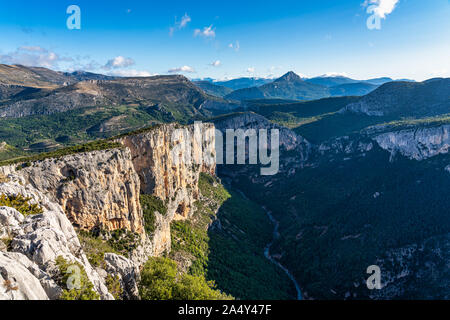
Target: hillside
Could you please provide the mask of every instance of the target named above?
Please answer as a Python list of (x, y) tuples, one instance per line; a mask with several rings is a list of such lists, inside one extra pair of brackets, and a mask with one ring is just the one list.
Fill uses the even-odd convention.
[(368, 83), (358, 82), (356, 83), (343, 84), (335, 86), (334, 86), (330, 88), (330, 92), (332, 96), (363, 96), (371, 92), (377, 88), (379, 86)]
[(394, 82), (386, 83), (357, 102), (346, 107), (342, 112), (350, 112), (366, 114), (372, 116), (411, 116), (415, 117), (432, 116), (445, 113), (450, 113), (450, 78), (445, 79), (431, 79), (420, 83), (412, 82)]
[(193, 83), (208, 94), (219, 97), (223, 97), (232, 92), (233, 90), (227, 87), (219, 85), (206, 81), (194, 81)]
[(70, 85), (53, 89), (25, 90), (0, 103), (0, 116), (10, 118), (23, 117), (33, 115), (45, 115), (87, 107), (119, 105), (136, 105), (149, 107), (160, 105), (164, 110), (155, 110), (155, 112), (167, 112), (173, 120), (188, 114), (191, 118), (206, 112), (208, 108), (217, 109), (227, 106), (227, 102), (218, 98), (207, 95), (184, 77), (175, 75), (176, 76), (159, 76), (144, 78), (122, 78), (114, 80), (95, 80), (83, 81)]
[(303, 100), (311, 100), (318, 99), (329, 96), (329, 91), (326, 87), (310, 83), (303, 81), (296, 73), (290, 72), (272, 82), (258, 87), (254, 87), (237, 90), (224, 97), (227, 99), (238, 100), (267, 99), (272, 99), (276, 98), (280, 99)]
[(304, 80), (307, 82), (314, 84), (330, 87), (346, 84), (357, 83), (358, 81), (347, 77), (341, 76), (319, 76), (321, 77), (317, 77), (306, 79)]
[(220, 86), (222, 86), (235, 90), (247, 88), (260, 86), (265, 84), (270, 83), (274, 80), (273, 79), (259, 78), (249, 77), (251, 78), (243, 77), (242, 78), (238, 78), (226, 81), (218, 81), (213, 83)]
[[(219, 166), (219, 175), (224, 179), (228, 179), (251, 199), (267, 207), (279, 222), (281, 236), (274, 249), (278, 260), (294, 273), (306, 298), (321, 299), (425, 299), (434, 298), (449, 299), (447, 266), (450, 260), (448, 253), (450, 222), (447, 214), (448, 200), (441, 192), (450, 186), (448, 145), (449, 141), (448, 117), (443, 116), (415, 121), (405, 120), (384, 125), (382, 117), (371, 117), (379, 124), (364, 130), (364, 121), (354, 118), (352, 114), (342, 114), (347, 124), (354, 124), (346, 129), (344, 124), (337, 126), (330, 126), (326, 116), (314, 122), (318, 133), (326, 132), (327, 137), (311, 134), (310, 148), (301, 147), (297, 152), (281, 148), (280, 171), (276, 176), (261, 177), (257, 166)], [(365, 284), (367, 265), (379, 264), (383, 271), (383, 289), (375, 292), (368, 290)], [(222, 121), (242, 127), (242, 120), (247, 119), (245, 128), (258, 128), (265, 122), (257, 117), (245, 118), (240, 114)], [(303, 132), (301, 125), (296, 132)], [(435, 276), (430, 276), (430, 268)]]
[(8, 65), (0, 64), (0, 84), (7, 85), (15, 85), (27, 87), (52, 88), (74, 81), (74, 80), (70, 75), (66, 75), (60, 72), (53, 71), (49, 69), (37, 67), (27, 67), (20, 65)]

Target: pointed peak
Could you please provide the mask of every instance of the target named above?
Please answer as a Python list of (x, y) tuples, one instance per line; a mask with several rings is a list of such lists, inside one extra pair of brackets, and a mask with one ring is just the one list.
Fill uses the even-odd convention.
[(275, 81), (302, 81), (302, 78), (298, 75), (292, 71), (290, 71)]

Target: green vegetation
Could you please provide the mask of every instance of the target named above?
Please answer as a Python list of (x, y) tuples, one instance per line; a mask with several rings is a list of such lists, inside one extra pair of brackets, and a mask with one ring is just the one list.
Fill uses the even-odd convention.
[(109, 293), (111, 293), (115, 299), (116, 300), (122, 300), (123, 290), (121, 286), (119, 276), (113, 276), (109, 274), (108, 274), (106, 278), (106, 285), (108, 289)]
[(50, 158), (60, 158), (69, 155), (79, 153), (118, 148), (122, 148), (121, 144), (105, 140), (98, 140), (86, 144), (69, 147), (50, 152), (43, 153), (26, 157), (22, 157), (3, 161), (0, 162), (0, 166), (3, 166), (15, 164), (22, 164), (22, 168), (30, 166), (32, 162), (41, 161)]
[(95, 236), (93, 232), (88, 232), (81, 229), (78, 233), (78, 237), (80, 241), (82, 247), (90, 263), (95, 267), (103, 267), (105, 262), (104, 261), (104, 253), (114, 253), (119, 254), (108, 241), (103, 240), (100, 236)]
[(161, 258), (150, 258), (144, 267), (141, 273), (141, 280), (139, 284), (140, 297), (145, 300), (226, 300), (231, 298), (216, 289), (214, 283), (210, 281), (206, 281), (204, 277), (200, 276), (194, 276), (186, 274), (179, 275), (177, 272), (177, 266), (175, 262), (167, 258), (159, 257)]
[(115, 250), (114, 252), (124, 256), (128, 256), (132, 251), (136, 249), (139, 243), (140, 236), (136, 233), (134, 233), (125, 229), (120, 229), (109, 232), (105, 231), (102, 232), (107, 234), (106, 238), (108, 238), (108, 244)]
[(443, 125), (450, 124), (450, 114), (444, 114), (439, 116), (420, 118), (407, 118), (378, 124), (372, 127), (367, 128), (370, 129), (374, 129), (384, 131), (390, 131), (397, 130), (406, 129), (417, 126), (424, 127), (438, 126)]
[(164, 202), (159, 198), (155, 196), (151, 195), (141, 194), (140, 197), (140, 201), (143, 212), (144, 222), (144, 227), (147, 234), (151, 235), (155, 232), (156, 224), (155, 226), (156, 221), (156, 217), (155, 212), (158, 212), (162, 215), (166, 215), (167, 211), (167, 207)]
[(19, 149), (20, 148), (13, 147), (5, 143), (2, 144), (4, 145), (0, 145), (0, 161), (3, 161), (8, 159), (24, 156), (28, 155), (26, 154), (28, 153), (24, 151)]
[(381, 122), (390, 120), (392, 118), (384, 117), (374, 117), (361, 114), (340, 114), (336, 113), (317, 118), (316, 120), (302, 125), (294, 129), (294, 132), (302, 136), (311, 142), (319, 144), (329, 139), (344, 136), (351, 135), (352, 133), (356, 133), (369, 126), (377, 124)]
[[(201, 200), (196, 202), (196, 211), (193, 217), (187, 221), (179, 221), (173, 222), (171, 227), (172, 237), (172, 250), (169, 256), (176, 260), (180, 254), (192, 261), (188, 274), (194, 276), (201, 276), (207, 279), (214, 279), (218, 288), (239, 299), (291, 299), (295, 294), (292, 284), (285, 274), (264, 257), (264, 248), (271, 240), (273, 227), (262, 209), (254, 203), (244, 198), (240, 193), (225, 189), (217, 178), (202, 173), (199, 182)], [(217, 218), (221, 224), (215, 223), (213, 227), (209, 227)]]
[(114, 231), (98, 230), (87, 231), (83, 230), (78, 230), (78, 236), (83, 249), (87, 256), (90, 263), (94, 266), (104, 267), (104, 253), (113, 253), (127, 257), (132, 251), (136, 249), (139, 243), (139, 235), (124, 229), (119, 229)]
[[(288, 178), (273, 178), (270, 186), (266, 187), (248, 179), (253, 174), (249, 171), (235, 179), (237, 187), (246, 191), (247, 195), (256, 202), (266, 205), (280, 222), (280, 238), (273, 247), (273, 251), (282, 253), (281, 261), (293, 274), (310, 297), (324, 299), (334, 299), (344, 297), (346, 292), (356, 292), (359, 298), (367, 298), (370, 293), (365, 286), (354, 287), (354, 283), (359, 283), (367, 278), (366, 273), (367, 266), (377, 264), (378, 259), (384, 259), (387, 251), (413, 244), (420, 244), (428, 238), (448, 234), (450, 230), (450, 218), (447, 212), (450, 205), (450, 198), (443, 196), (442, 191), (450, 189), (450, 179), (443, 169), (450, 161), (450, 155), (442, 155), (420, 162), (398, 157), (394, 162), (390, 162), (388, 153), (376, 148), (364, 157), (359, 157), (344, 161), (326, 162), (317, 167), (307, 167)], [(423, 286), (414, 286), (414, 277), (406, 277), (402, 281), (409, 282), (412, 288), (420, 288), (421, 292), (416, 294), (423, 297), (428, 289)], [(431, 293), (430, 296), (443, 296), (443, 291)], [(425, 260), (420, 263), (423, 268), (425, 261), (438, 264), (440, 262)], [(421, 266), (416, 264), (413, 268)]]
[(43, 213), (43, 209), (39, 205), (30, 203), (31, 198), (26, 198), (21, 195), (8, 195), (2, 194), (0, 197), (0, 206), (4, 206), (13, 208), (22, 213), (25, 217), (31, 215), (35, 215)]
[(265, 117), (274, 123), (291, 128), (295, 128), (306, 124), (318, 121), (325, 117), (335, 113), (350, 103), (357, 101), (359, 97), (339, 97), (337, 98), (326, 98), (312, 101), (289, 103), (284, 102), (286, 101), (268, 103), (267, 101), (261, 100), (247, 102), (248, 109), (257, 113)]
[[(59, 270), (59, 277), (58, 282), (60, 286), (64, 288), (60, 300), (98, 300), (100, 297), (94, 290), (93, 284), (89, 280), (87, 276), (86, 272), (81, 264), (77, 263), (73, 263), (68, 261), (61, 256), (56, 258), (56, 265)], [(68, 287), (69, 282), (75, 288), (69, 289)]]
[(139, 107), (127, 106), (120, 105), (118, 106), (110, 106), (85, 108), (47, 115), (30, 116), (20, 118), (0, 119), (0, 137), (10, 145), (23, 149), (33, 144), (43, 141), (52, 141), (66, 145), (71, 145), (83, 143), (100, 138), (107, 138), (128, 131), (147, 126), (152, 122), (157, 122), (158, 120), (151, 116), (143, 109)]

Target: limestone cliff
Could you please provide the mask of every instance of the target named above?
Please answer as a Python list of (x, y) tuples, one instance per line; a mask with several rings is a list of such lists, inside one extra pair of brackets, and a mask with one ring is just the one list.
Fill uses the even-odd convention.
[(397, 131), (393, 131), (379, 134), (374, 137), (374, 140), (378, 143), (380, 147), (388, 151), (393, 155), (399, 153), (402, 155), (411, 159), (422, 160), (441, 154), (445, 154), (449, 152), (450, 148), (450, 125), (444, 125), (440, 126), (418, 128), (416, 127)]
[[(0, 183), (0, 194), (29, 196), (34, 203), (38, 203), (44, 207), (44, 213), (37, 217), (25, 218), (13, 208), (0, 208), (0, 236), (7, 236), (12, 239), (11, 248), (6, 248), (2, 241), (0, 249), (0, 275), (5, 281), (10, 278), (17, 279), (11, 285), (17, 286), (19, 290), (0, 291), (0, 299), (56, 299), (62, 290), (54, 280), (55, 258), (60, 255), (70, 261), (81, 263), (102, 299), (112, 299), (105, 285), (106, 274), (118, 276), (124, 289), (124, 296), (130, 299), (138, 298), (136, 282), (139, 277), (139, 266), (146, 262), (149, 256), (157, 256), (171, 249), (170, 223), (175, 219), (187, 219), (193, 214), (194, 202), (199, 198), (198, 183), (201, 172), (215, 173), (214, 125), (208, 124), (199, 124), (183, 127), (173, 124), (154, 127), (143, 132), (116, 138), (124, 147), (69, 155), (58, 158), (51, 158), (26, 164), (0, 167), (0, 174), (15, 183)], [(86, 259), (74, 228), (89, 230), (96, 228), (111, 230), (124, 229), (140, 234), (138, 246), (130, 255), (129, 259), (111, 253), (105, 254), (105, 269), (94, 269)], [(156, 212), (155, 231), (150, 235), (145, 233), (143, 213), (140, 203), (140, 193), (153, 195), (163, 200), (168, 209), (165, 214)]]
[(108, 230), (125, 229), (138, 233), (143, 233), (142, 215), (140, 211), (139, 198), (140, 188), (139, 179), (132, 164), (130, 151), (126, 149), (113, 149), (83, 153), (66, 156), (60, 159), (49, 159), (39, 162), (34, 162), (28, 167), (17, 171), (15, 166), (0, 168), (1, 172), (5, 175), (15, 173), (24, 185), (29, 184), (44, 193), (51, 199), (59, 203), (74, 226), (89, 230), (95, 227), (100, 227)]
[[(211, 140), (207, 141), (204, 136), (208, 129), (212, 129), (212, 134), (215, 128), (210, 124), (198, 125), (199, 140), (195, 139), (195, 126), (181, 128), (174, 124), (160, 126), (146, 133), (127, 136), (118, 140), (131, 152), (133, 165), (140, 178), (142, 193), (154, 195), (169, 203), (169, 207), (176, 207), (175, 212), (183, 218), (188, 217), (193, 203), (198, 197), (198, 180), (201, 171), (215, 174), (215, 162), (209, 164), (203, 161), (209, 151), (215, 158), (214, 136), (210, 136)], [(181, 129), (179, 137), (175, 137), (176, 129)], [(177, 151), (173, 148), (181, 145), (185, 146)], [(187, 156), (186, 152), (191, 154), (190, 160)], [(179, 152), (175, 156), (174, 152)]]
[[(193, 213), (194, 203), (198, 197), (198, 183), (200, 172), (215, 174), (214, 126), (210, 124), (198, 124), (184, 127), (174, 124), (168, 124), (154, 127), (141, 133), (132, 134), (116, 139), (125, 147), (106, 150), (102, 150), (65, 156), (58, 159), (48, 159), (32, 163), (26, 167), (13, 165), (0, 168), (0, 172), (6, 176), (10, 175), (25, 185), (29, 184), (59, 204), (74, 226), (81, 229), (90, 230), (97, 227), (108, 230), (126, 229), (141, 235), (142, 245), (133, 254), (134, 260), (139, 264), (144, 263), (149, 255), (156, 256), (171, 249), (170, 222), (175, 219), (186, 219)], [(154, 195), (164, 201), (168, 209), (165, 215), (156, 212), (156, 231), (148, 238), (144, 231), (144, 221), (139, 199), (141, 193)], [(204, 159), (211, 159), (206, 163)]]
[(16, 196), (20, 195), (29, 198), (31, 202), (40, 206), (43, 210), (42, 214), (25, 217), (15, 209), (10, 207), (0, 207), (0, 239), (9, 239), (9, 248), (0, 248), (0, 300), (6, 299), (11, 300), (35, 300), (58, 299), (64, 289), (58, 281), (59, 272), (55, 262), (56, 258), (60, 256), (73, 263), (79, 263), (85, 270), (88, 278), (92, 283), (96, 292), (100, 294), (100, 299), (113, 299), (109, 293), (104, 280), (90, 264), (80, 245), (76, 232), (59, 205), (49, 199), (42, 193), (30, 185), (24, 186), (18, 181), (14, 182), (0, 183), (0, 194), (8, 196)]
[[(201, 172), (215, 173), (214, 125), (208, 124), (198, 124), (186, 127), (181, 127), (175, 124), (157, 126), (152, 130), (139, 134), (127, 136), (117, 140), (130, 150), (133, 165), (140, 179), (141, 193), (154, 195), (164, 201), (167, 205), (167, 212), (164, 216), (158, 213), (156, 217), (156, 231), (153, 236), (151, 254), (158, 255), (170, 250), (171, 241), (170, 230), (170, 224), (172, 220), (189, 218), (193, 214), (194, 203), (198, 198), (199, 194), (198, 187), (198, 181)], [(211, 158), (212, 162), (204, 161)]]

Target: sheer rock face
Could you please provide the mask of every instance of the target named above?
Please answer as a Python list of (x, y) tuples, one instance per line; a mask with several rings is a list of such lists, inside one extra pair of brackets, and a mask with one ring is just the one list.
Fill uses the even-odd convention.
[[(3, 252), (0, 252), (0, 300), (49, 300), (48, 296), (37, 278), (28, 270), (26, 266), (21, 263), (14, 257), (19, 254)], [(26, 257), (22, 255), (22, 258), (29, 261)]]
[(25, 217), (15, 209), (7, 207), (0, 207), (0, 234), (2, 238), (6, 235), (10, 241), (8, 252), (0, 252), (0, 282), (0, 299), (57, 299), (63, 290), (56, 281), (60, 273), (55, 262), (56, 258), (60, 256), (71, 262), (77, 262), (84, 268), (89, 279), (94, 286), (94, 290), (98, 292), (102, 299), (112, 299), (104, 283), (104, 279), (93, 269), (82, 249), (76, 233), (72, 225), (65, 215), (60, 205), (54, 202), (30, 185), (24, 186), (16, 182), (0, 183), (0, 193), (9, 196), (21, 195), (30, 199), (31, 203), (38, 204), (43, 210), (42, 214)]
[[(125, 149), (113, 149), (77, 154), (66, 156), (61, 159), (47, 159), (41, 162), (35, 162), (30, 166), (15, 173), (23, 184), (30, 184), (60, 204), (71, 222), (76, 226), (88, 230), (100, 226), (108, 230), (125, 229), (138, 233), (143, 233), (143, 224), (139, 201), (139, 178), (134, 169), (129, 151)], [(16, 171), (14, 167), (0, 168), (5, 173), (9, 171)]]
[(105, 268), (106, 272), (114, 277), (118, 277), (124, 290), (124, 295), (125, 299), (130, 300), (135, 300), (139, 299), (139, 292), (137, 284), (139, 280), (140, 272), (138, 266), (132, 261), (122, 256), (112, 253), (106, 253), (104, 258), (105, 260)]
[(186, 127), (181, 127), (175, 124), (158, 126), (151, 131), (140, 134), (127, 136), (118, 140), (131, 152), (133, 165), (140, 179), (141, 193), (157, 196), (165, 202), (168, 210), (164, 216), (158, 213), (156, 215), (156, 230), (151, 241), (151, 250), (147, 245), (135, 254), (137, 262), (142, 260), (150, 250), (151, 255), (157, 256), (170, 250), (171, 243), (170, 224), (174, 219), (188, 219), (193, 213), (194, 203), (199, 197), (198, 182), (201, 171), (215, 175), (215, 145), (214, 126), (210, 124), (198, 124)]
[[(200, 124), (184, 127), (173, 124), (158, 126), (147, 132), (123, 137), (118, 140), (125, 147), (108, 150), (102, 150), (65, 156), (59, 159), (48, 159), (33, 163), (28, 167), (16, 171), (16, 166), (0, 167), (0, 173), (12, 177), (24, 185), (30, 185), (46, 195), (60, 206), (75, 227), (88, 230), (98, 227), (110, 230), (125, 229), (140, 234), (142, 242), (138, 249), (131, 254), (131, 259), (139, 265), (145, 263), (149, 256), (158, 256), (165, 252), (170, 251), (171, 245), (170, 223), (175, 219), (188, 219), (193, 213), (194, 203), (199, 196), (198, 182), (201, 171), (215, 174), (215, 155), (214, 126), (210, 124)], [(154, 234), (150, 238), (145, 234), (143, 217), (138, 196), (142, 193), (156, 196), (164, 201), (168, 209), (165, 215), (156, 212), (156, 226)]]
[[(289, 151), (299, 147), (304, 151), (300, 154), (301, 160), (306, 159), (310, 150), (311, 146), (308, 141), (291, 130), (273, 123), (272, 123), (263, 116), (250, 112), (243, 114), (221, 118), (215, 121), (215, 124), (218, 129), (225, 134), (227, 129), (232, 129), (236, 130), (240, 129), (244, 130), (252, 129), (257, 130), (264, 129), (268, 130), (275, 129), (279, 129), (279, 139), (280, 147), (283, 147)], [(270, 139), (270, 132), (268, 135), (268, 139)]]
[(418, 160), (420, 161), (441, 154), (445, 154), (449, 152), (450, 148), (450, 125), (442, 125), (442, 126), (423, 128), (414, 128), (391, 132), (383, 133), (374, 137), (374, 140), (378, 143), (380, 147), (390, 152), (392, 156), (398, 153), (410, 159)]

